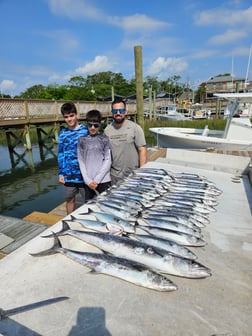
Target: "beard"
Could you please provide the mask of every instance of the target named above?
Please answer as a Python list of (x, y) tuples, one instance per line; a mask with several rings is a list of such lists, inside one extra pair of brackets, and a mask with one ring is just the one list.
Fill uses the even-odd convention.
[(124, 122), (125, 118), (125, 116), (121, 117), (120, 119), (118, 118), (119, 119), (114, 118), (114, 122), (115, 124), (120, 125)]

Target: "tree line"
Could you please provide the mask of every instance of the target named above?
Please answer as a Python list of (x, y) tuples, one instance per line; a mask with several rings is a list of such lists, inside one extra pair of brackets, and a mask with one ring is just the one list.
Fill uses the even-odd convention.
[[(13, 98), (32, 99), (63, 100), (70, 100), (77, 101), (81, 100), (88, 101), (92, 101), (103, 100), (107, 97), (111, 97), (112, 93), (125, 97), (130, 97), (136, 93), (136, 79), (126, 80), (121, 73), (114, 73), (109, 71), (107, 72), (102, 72), (84, 77), (82, 76), (73, 76), (66, 84), (62, 85), (55, 83), (45, 86), (41, 84), (31, 86), (19, 94)], [(181, 76), (175, 75), (170, 77), (165, 80), (159, 81), (157, 77), (146, 76), (143, 82), (143, 90), (145, 95), (148, 96), (150, 90), (155, 93), (168, 92), (171, 96), (176, 97), (180, 96), (184, 91), (192, 91), (187, 83), (180, 83)], [(2, 97), (9, 98), (11, 97), (8, 95), (2, 94)], [(195, 96), (197, 98), (197, 91)]]

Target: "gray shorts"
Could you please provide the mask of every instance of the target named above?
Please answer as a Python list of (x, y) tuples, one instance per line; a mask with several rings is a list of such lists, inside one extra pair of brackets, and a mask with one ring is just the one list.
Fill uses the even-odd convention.
[(79, 192), (84, 202), (85, 200), (85, 194), (84, 183), (83, 185), (75, 183), (66, 183), (64, 186), (64, 192), (65, 200), (67, 200), (71, 199), (77, 195)]

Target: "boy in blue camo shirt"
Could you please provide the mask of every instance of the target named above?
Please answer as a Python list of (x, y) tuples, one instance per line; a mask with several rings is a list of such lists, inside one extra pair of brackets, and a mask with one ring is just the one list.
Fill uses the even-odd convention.
[(71, 102), (66, 102), (61, 107), (61, 112), (68, 126), (68, 127), (61, 130), (59, 135), (58, 142), (58, 156), (59, 178), (59, 182), (64, 184), (64, 192), (66, 203), (66, 210), (68, 215), (75, 210), (75, 198), (77, 193), (80, 193), (83, 199), (83, 203), (85, 200), (85, 196), (84, 181), (79, 167), (77, 153), (77, 146), (79, 138), (88, 134), (88, 130), (86, 126), (79, 124), (77, 117), (77, 113), (76, 106)]

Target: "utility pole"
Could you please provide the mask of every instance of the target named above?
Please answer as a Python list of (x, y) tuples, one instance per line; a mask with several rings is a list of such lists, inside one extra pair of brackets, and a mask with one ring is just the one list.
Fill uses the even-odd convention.
[(144, 128), (144, 114), (143, 93), (143, 84), (142, 63), (142, 47), (140, 46), (135, 46), (134, 48), (135, 64), (135, 68), (136, 88), (136, 101), (137, 117), (137, 121), (139, 125), (143, 128)]

